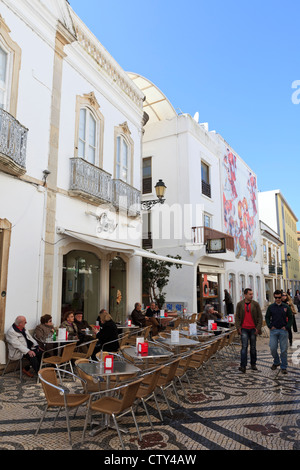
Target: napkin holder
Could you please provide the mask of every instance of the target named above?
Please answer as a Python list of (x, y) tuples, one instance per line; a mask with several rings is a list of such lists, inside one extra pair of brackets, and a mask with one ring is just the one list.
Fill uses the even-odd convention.
[(58, 331), (58, 335), (57, 339), (60, 340), (65, 340), (66, 338), (66, 328), (59, 328)]
[(105, 356), (104, 361), (104, 369), (107, 370), (112, 370), (113, 368), (114, 356), (109, 354)]
[(208, 320), (208, 330), (211, 331), (212, 329), (212, 325), (214, 322), (214, 320)]
[(232, 314), (230, 315), (228, 315), (228, 322), (230, 323), (234, 323), (235, 319), (234, 321), (234, 315)]
[(193, 323), (189, 325), (189, 335), (197, 335), (197, 324), (195, 323)]
[(172, 330), (171, 333), (171, 343), (179, 343), (179, 331), (177, 330)]
[(137, 337), (136, 340), (136, 350), (138, 353), (139, 343), (144, 343), (144, 337)]
[(138, 353), (144, 355), (142, 354), (147, 355), (148, 353), (148, 343), (146, 342), (141, 342), (139, 343), (138, 344)]

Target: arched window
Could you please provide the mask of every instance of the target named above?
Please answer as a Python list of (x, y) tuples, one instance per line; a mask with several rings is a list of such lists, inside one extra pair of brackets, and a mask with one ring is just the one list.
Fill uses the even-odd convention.
[(133, 165), (134, 145), (129, 128), (127, 122), (125, 122), (119, 126), (115, 128), (115, 163), (114, 178), (121, 180), (131, 185), (133, 177)]
[(80, 111), (79, 127), (78, 150), (78, 157), (82, 158), (86, 160), (95, 165), (96, 163), (97, 139), (97, 125), (96, 120), (93, 115), (91, 111), (87, 108), (81, 108)]
[(0, 14), (0, 107), (15, 117), (16, 117), (18, 96), (19, 76), (21, 61), (21, 50), (17, 43), (13, 41), (10, 35), (10, 31)]
[(116, 168), (116, 178), (128, 182), (129, 174), (129, 148), (128, 144), (125, 139), (123, 135), (117, 137), (117, 145)]
[(104, 124), (103, 116), (100, 111), (100, 107), (93, 92), (82, 96), (77, 96), (76, 105), (76, 118), (75, 141), (75, 157), (81, 158), (96, 166), (102, 168), (103, 164), (103, 146)]

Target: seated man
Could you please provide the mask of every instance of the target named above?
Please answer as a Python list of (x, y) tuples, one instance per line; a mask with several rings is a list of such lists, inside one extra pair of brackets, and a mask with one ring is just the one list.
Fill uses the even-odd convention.
[(135, 309), (132, 311), (131, 316), (133, 324), (142, 328), (147, 326), (152, 325), (152, 333), (155, 337), (158, 333), (159, 328), (159, 324), (156, 318), (154, 317), (150, 317), (150, 318), (142, 313), (142, 308), (141, 304), (137, 302), (135, 305)]
[[(39, 347), (38, 344), (30, 334), (25, 328), (27, 322), (25, 316), (18, 316), (15, 321), (13, 325), (8, 329), (6, 336), (6, 340), (8, 344), (8, 348), (9, 358), (12, 360), (19, 360), (24, 356), (29, 360), (30, 364), (36, 373), (38, 373), (40, 366), (42, 352)], [(25, 367), (27, 368), (23, 368), (23, 372), (30, 377), (33, 377), (33, 374), (29, 372), (30, 366)]]
[(207, 326), (208, 324), (208, 320), (213, 320), (215, 321), (222, 318), (222, 315), (216, 311), (215, 311), (213, 306), (209, 304), (205, 305), (205, 306), (203, 314), (201, 315), (200, 322), (200, 326)]

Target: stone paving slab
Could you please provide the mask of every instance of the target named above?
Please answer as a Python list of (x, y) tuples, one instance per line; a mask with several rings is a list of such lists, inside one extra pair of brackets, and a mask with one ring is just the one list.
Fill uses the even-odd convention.
[[(239, 344), (236, 348), (237, 356), (225, 355), (213, 364), (217, 372), (216, 377), (209, 367), (201, 377), (193, 376), (191, 390), (187, 390), (187, 400), (178, 384), (181, 403), (179, 407), (174, 394), (167, 392), (175, 414), (171, 418), (163, 401), (160, 405), (165, 421), (161, 423), (156, 409), (152, 402), (148, 402), (154, 428), (152, 432), (142, 407), (138, 409), (137, 415), (142, 441), (138, 440), (132, 419), (129, 415), (120, 420), (120, 425), (128, 430), (128, 434), (123, 436), (127, 450), (168, 451), (235, 450), (300, 450), (300, 367), (297, 362), (300, 358), (300, 333), (295, 333), (294, 338), (295, 349), (288, 349), (289, 371), (287, 377), (270, 369), (272, 362), (268, 344), (269, 338), (264, 336), (258, 339), (258, 371), (247, 370), (246, 375), (239, 372)], [(64, 414), (59, 415), (55, 428), (51, 423), (56, 412), (49, 410), (38, 437), (34, 435), (45, 404), (45, 398), (40, 384), (36, 384), (35, 379), (24, 377), (23, 385), (19, 384), (18, 373), (12, 372), (0, 378), (0, 450), (70, 450)], [(85, 407), (81, 407), (71, 421), (73, 450), (101, 450), (116, 451), (121, 449), (117, 433), (113, 430), (105, 430), (99, 435), (91, 438), (87, 432), (84, 443), (80, 443), (85, 416)], [(73, 383), (73, 387), (79, 387), (79, 383)]]

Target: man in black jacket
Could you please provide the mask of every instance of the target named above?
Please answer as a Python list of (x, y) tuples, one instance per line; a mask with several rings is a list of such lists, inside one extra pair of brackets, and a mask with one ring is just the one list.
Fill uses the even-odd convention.
[[(288, 328), (292, 326), (293, 316), (289, 305), (282, 303), (282, 294), (280, 290), (276, 290), (274, 293), (275, 302), (268, 307), (265, 318), (267, 326), (270, 330), (270, 348), (274, 361), (271, 369), (274, 370), (279, 366), (281, 366), (282, 373), (287, 374), (287, 361), (288, 339)], [(280, 359), (277, 351), (279, 342), (280, 348)]]

